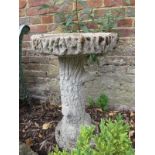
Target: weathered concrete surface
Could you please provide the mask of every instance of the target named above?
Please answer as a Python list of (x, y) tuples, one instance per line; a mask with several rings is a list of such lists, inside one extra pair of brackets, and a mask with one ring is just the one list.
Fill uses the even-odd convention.
[(75, 56), (71, 58), (69, 57), (59, 57), (60, 75), (60, 90), (61, 94), (62, 110), (63, 118), (56, 128), (56, 140), (59, 145), (59, 147), (67, 149), (71, 149), (75, 147), (76, 141), (80, 131), (80, 126), (83, 125), (90, 125), (91, 123), (91, 117), (85, 111), (85, 97), (84, 92), (83, 85), (86, 79), (85, 78), (87, 75), (83, 67), (85, 61), (85, 57), (81, 56)]
[(33, 49), (39, 52), (44, 53), (52, 54), (57, 56), (72, 55), (82, 55), (95, 53), (98, 54), (102, 54), (107, 52), (108, 51), (112, 51), (114, 47), (115, 47), (118, 40), (118, 35), (115, 33), (62, 33), (56, 34), (50, 33), (52, 34), (44, 34), (34, 35), (31, 37), (32, 41), (32, 45)]
[(97, 66), (96, 69), (96, 77), (94, 81), (87, 82), (85, 85), (86, 95), (87, 96), (93, 96), (94, 98), (100, 95), (100, 93), (104, 92), (110, 99), (110, 104), (116, 104), (134, 106), (134, 66), (127, 65), (123, 66), (107, 65), (102, 66), (104, 67), (100, 66), (97, 70)]

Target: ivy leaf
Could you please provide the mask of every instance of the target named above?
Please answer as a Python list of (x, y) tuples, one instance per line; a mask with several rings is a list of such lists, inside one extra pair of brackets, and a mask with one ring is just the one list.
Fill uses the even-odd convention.
[(67, 26), (71, 25), (73, 17), (69, 15), (70, 16), (67, 16), (66, 26)]
[(39, 9), (39, 10), (44, 9), (46, 9), (50, 7), (50, 5), (46, 4), (45, 4), (41, 5), (41, 7)]
[(83, 32), (88, 33), (89, 31), (88, 27), (86, 25), (82, 25), (81, 28), (83, 31)]

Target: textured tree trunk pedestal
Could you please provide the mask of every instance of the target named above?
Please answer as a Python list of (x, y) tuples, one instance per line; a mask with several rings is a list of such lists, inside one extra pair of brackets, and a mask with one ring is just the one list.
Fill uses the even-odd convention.
[(100, 55), (108, 51), (112, 51), (116, 44), (119, 36), (115, 33), (64, 33), (62, 34), (48, 34), (32, 35), (32, 42), (33, 48), (37, 52), (52, 54), (58, 56), (59, 60), (60, 72), (59, 70), (60, 78), (60, 86), (62, 106), (62, 110), (63, 118), (58, 124), (56, 128), (55, 134), (56, 140), (60, 148), (64, 148), (70, 150), (75, 147), (77, 138), (79, 134), (81, 125), (91, 125), (91, 119), (89, 115), (85, 112), (85, 108), (83, 84), (91, 77), (86, 73), (84, 69), (84, 64), (86, 56), (90, 54), (98, 54)]
[(84, 56), (74, 56), (72, 57), (59, 57), (60, 75), (60, 86), (61, 94), (62, 108), (63, 118), (56, 128), (55, 137), (56, 135), (56, 140), (61, 148), (73, 149), (71, 148), (75, 147), (75, 144), (76, 140), (78, 135), (79, 135), (80, 127), (82, 125), (90, 125), (91, 123), (91, 119), (89, 115), (85, 111), (84, 93), (82, 85), (84, 84), (86, 75), (84, 68)]

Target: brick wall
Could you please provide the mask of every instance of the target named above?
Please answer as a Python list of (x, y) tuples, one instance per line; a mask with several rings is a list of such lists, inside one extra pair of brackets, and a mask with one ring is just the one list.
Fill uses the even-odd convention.
[[(98, 18), (104, 16), (104, 13), (109, 10), (115, 15), (120, 17), (116, 22), (114, 27), (112, 31), (117, 32), (120, 38), (117, 49), (112, 53), (110, 53), (104, 57), (100, 58), (100, 66), (90, 65), (86, 66), (86, 69), (92, 72), (96, 71), (96, 80), (88, 82), (85, 86), (86, 92), (86, 96), (90, 95), (95, 97), (100, 94), (103, 89), (105, 93), (107, 93), (110, 98), (110, 104), (126, 104), (130, 106), (135, 104), (134, 103), (134, 42), (135, 8), (135, 0), (86, 0), (87, 4), (92, 7), (95, 14), (95, 18)], [(20, 0), (19, 13), (20, 17), (19, 20), (19, 24), (27, 24), (31, 27), (31, 31), (29, 35), (25, 35), (23, 45), (23, 55), (24, 71), (28, 87), (32, 95), (35, 99), (39, 99), (39, 101), (60, 102), (59, 84), (58, 67), (58, 61), (55, 57), (47, 55), (42, 56), (42, 55), (34, 53), (31, 48), (30, 35), (38, 33), (46, 33), (54, 30), (57, 26), (55, 12), (57, 12), (61, 6), (57, 6), (53, 8), (43, 9), (39, 9), (42, 4), (48, 4), (50, 0)], [(70, 10), (74, 8), (74, 4), (70, 4), (64, 7), (64, 11)], [(89, 24), (91, 28), (96, 28), (93, 24)]]

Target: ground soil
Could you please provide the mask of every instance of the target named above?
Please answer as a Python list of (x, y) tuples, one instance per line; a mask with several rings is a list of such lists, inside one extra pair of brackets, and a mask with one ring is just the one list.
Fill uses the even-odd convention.
[[(40, 155), (47, 155), (47, 152), (52, 151), (54, 148), (56, 144), (54, 131), (57, 124), (61, 119), (62, 117), (61, 110), (61, 106), (55, 105), (46, 104), (42, 105), (40, 104), (36, 104), (32, 106), (31, 111), (30, 113), (27, 105), (24, 105), (20, 106), (19, 115), (19, 138), (20, 142), (24, 142), (25, 143), (32, 148), (32, 150), (36, 152)], [(87, 106), (86, 110), (90, 115), (92, 119), (93, 124), (95, 124), (97, 128), (101, 118), (105, 119), (110, 118), (115, 119), (116, 115), (120, 114), (122, 115), (125, 122), (129, 123), (130, 127), (129, 137), (131, 138), (133, 145), (134, 148), (135, 146), (135, 113), (132, 111), (116, 111), (112, 110), (106, 111), (102, 111), (102, 109), (98, 108), (88, 108)]]

